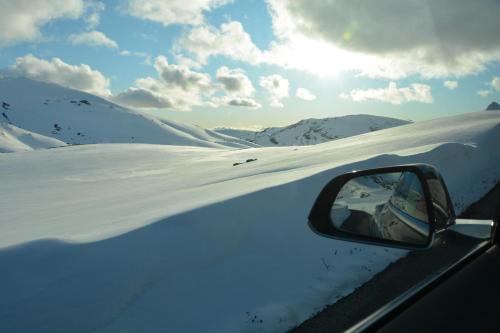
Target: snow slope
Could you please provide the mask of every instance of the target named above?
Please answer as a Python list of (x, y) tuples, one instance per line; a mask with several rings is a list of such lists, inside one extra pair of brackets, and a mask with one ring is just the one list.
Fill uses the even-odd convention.
[(63, 142), (54, 138), (48, 137), (19, 128), (0, 119), (0, 153), (43, 149), (66, 146), (66, 143)]
[(393, 127), (409, 124), (412, 122), (393, 118), (360, 114), (332, 118), (316, 119), (306, 119), (285, 127), (271, 127), (259, 132), (226, 128), (215, 129), (218, 132), (256, 143), (261, 146), (295, 146), (316, 144), (348, 137)]
[(71, 144), (110, 143), (143, 143), (222, 148), (227, 147), (244, 147), (255, 146), (249, 142), (193, 126), (185, 125), (170, 121), (158, 119), (117, 105), (97, 96), (51, 84), (20, 77), (14, 78), (0, 78), (0, 104), (1, 118), (22, 129), (59, 140)]
[[(135, 144), (87, 145), (0, 155), (0, 268), (0, 332), (284, 332), (350, 292), (406, 252), (333, 240), (315, 235), (306, 224), (310, 208), (320, 190), (332, 177), (351, 170), (415, 162), (432, 163), (441, 170), (458, 212), (485, 194), (500, 178), (500, 113), (480, 112), (472, 114), (417, 123), (312, 146), (261, 148), (239, 150)], [(232, 163), (258, 159), (236, 166)]]

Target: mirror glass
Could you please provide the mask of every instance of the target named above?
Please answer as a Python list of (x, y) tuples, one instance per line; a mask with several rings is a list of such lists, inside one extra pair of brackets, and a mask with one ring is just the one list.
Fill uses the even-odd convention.
[(365, 176), (360, 176), (352, 179), (346, 183), (338, 194), (331, 209), (330, 218), (334, 226), (344, 232), (377, 239), (389, 240), (416, 245), (424, 245), (429, 242), (430, 234), (428, 219), (428, 211), (421, 181), (414, 172), (404, 172), (382, 173)]

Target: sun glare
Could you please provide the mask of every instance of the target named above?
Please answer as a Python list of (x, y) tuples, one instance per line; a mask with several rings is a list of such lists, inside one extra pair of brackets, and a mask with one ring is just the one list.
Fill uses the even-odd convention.
[(309, 39), (301, 36), (287, 43), (281, 53), (281, 61), (287, 64), (289, 67), (307, 71), (319, 76), (337, 76), (339, 73), (358, 68), (363, 64), (368, 65), (369, 61), (368, 57), (341, 49), (329, 43), (319, 40)]

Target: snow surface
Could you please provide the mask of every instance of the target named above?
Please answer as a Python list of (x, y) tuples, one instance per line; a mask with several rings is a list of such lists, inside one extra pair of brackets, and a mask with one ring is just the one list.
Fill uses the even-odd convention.
[[(307, 215), (320, 190), (333, 177), (350, 170), (418, 162), (434, 164), (442, 172), (458, 213), (489, 191), (500, 178), (500, 114), (491, 112), (477, 113), (417, 123), (311, 146), (238, 149), (230, 149), (133, 144), (106, 144), (84, 145), (0, 155), (0, 268), (0, 332), (284, 332), (351, 292), (405, 253), (405, 251), (339, 241), (320, 237), (307, 228)], [(258, 159), (236, 166), (232, 163)]]
[(31, 150), (52, 148), (66, 146), (66, 143), (56, 139), (35, 133), (19, 128), (0, 119), (0, 153), (23, 151)]
[(332, 118), (316, 119), (306, 119), (285, 127), (271, 127), (259, 132), (227, 128), (214, 129), (218, 132), (248, 141), (255, 143), (261, 146), (296, 146), (317, 144), (348, 137), (362, 134), (393, 127), (409, 124), (412, 122), (393, 118), (360, 114)]
[[(50, 137), (69, 144), (110, 143), (142, 143), (208, 147), (222, 148), (229, 147), (250, 147), (256, 145), (249, 142), (197, 127), (160, 119), (125, 108), (99, 97), (53, 84), (42, 82), (20, 77), (12, 78), (0, 78), (0, 122), (7, 122), (27, 131)], [(0, 150), (9, 150), (7, 145), (0, 141)]]

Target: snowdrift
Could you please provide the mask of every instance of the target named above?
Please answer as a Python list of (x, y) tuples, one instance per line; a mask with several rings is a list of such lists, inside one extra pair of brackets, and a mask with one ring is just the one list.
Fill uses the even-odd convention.
[[(412, 124), (312, 146), (297, 147), (257, 148), (238, 150), (129, 144), (75, 146), (0, 156), (0, 212), (0, 266), (6, 268), (0, 279), (0, 332), (114, 332), (119, 331), (164, 332), (284, 332), (349, 293), (406, 252), (339, 241), (319, 237), (306, 227), (309, 209), (320, 190), (332, 177), (351, 170), (419, 162), (434, 164), (442, 172), (458, 212), (490, 190), (500, 178), (500, 115), (491, 111)], [(252, 163), (232, 164), (256, 158)]]

